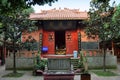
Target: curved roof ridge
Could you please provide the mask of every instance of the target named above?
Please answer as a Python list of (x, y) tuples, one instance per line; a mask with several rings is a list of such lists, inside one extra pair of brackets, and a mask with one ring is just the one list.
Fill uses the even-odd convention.
[(82, 12), (84, 11), (79, 11), (79, 9), (74, 9), (64, 8), (65, 9), (58, 8), (60, 9), (53, 8), (55, 9), (47, 10), (42, 10), (41, 13), (33, 13), (30, 15), (30, 19), (39, 20), (63, 20), (68, 19), (72, 20), (77, 19), (87, 19), (88, 17), (88, 15), (86, 11)]

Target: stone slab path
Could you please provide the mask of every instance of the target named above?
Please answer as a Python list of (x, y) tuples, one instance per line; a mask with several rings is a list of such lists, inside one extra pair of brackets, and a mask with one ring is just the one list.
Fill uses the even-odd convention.
[[(21, 77), (19, 78), (8, 78), (10, 77), (5, 78), (1, 77), (4, 75), (11, 72), (12, 71), (8, 71), (8, 69), (6, 72), (5, 67), (6, 66), (0, 66), (0, 80), (43, 80), (43, 76), (32, 76), (32, 71), (17, 71), (25, 74)], [(100, 77), (93, 73), (91, 73), (91, 80), (120, 80), (120, 63), (118, 63), (118, 69), (117, 70), (113, 70), (113, 72), (115, 72), (119, 74), (119, 76), (107, 77)], [(80, 80), (80, 75), (75, 75), (74, 80)]]

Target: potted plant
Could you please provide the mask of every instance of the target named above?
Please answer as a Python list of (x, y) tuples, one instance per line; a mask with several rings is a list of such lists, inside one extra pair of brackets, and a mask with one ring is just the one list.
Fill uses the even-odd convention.
[(78, 65), (82, 65), (80, 66), (84, 68), (81, 73), (81, 80), (91, 80), (91, 76), (88, 71), (88, 62), (86, 57), (83, 52), (84, 51), (80, 51), (80, 64)]
[(39, 55), (37, 55), (34, 60), (34, 66), (33, 71), (33, 75), (42, 75), (44, 71), (46, 63), (46, 61), (41, 59)]
[(77, 55), (80, 55), (80, 57), (78, 61), (77, 70), (76, 68), (75, 73), (79, 74), (80, 73), (84, 71), (84, 69), (83, 60), (81, 59), (83, 59), (80, 53)]

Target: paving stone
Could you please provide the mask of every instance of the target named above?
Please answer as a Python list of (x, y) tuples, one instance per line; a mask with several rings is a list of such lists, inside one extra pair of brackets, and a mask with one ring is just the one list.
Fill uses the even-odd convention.
[[(1, 75), (2, 76), (8, 73), (12, 72), (13, 71), (5, 70), (5, 66), (0, 66), (0, 75), (0, 80), (43, 80), (43, 76), (34, 76), (32, 75), (32, 71), (17, 71), (19, 72), (23, 72), (24, 74), (22, 77), (18, 78), (2, 78)], [(100, 77), (96, 75), (93, 73), (91, 73), (91, 80), (120, 80), (120, 76), (106, 77)], [(113, 71), (115, 72), (119, 74), (120, 74), (120, 63), (118, 63), (118, 69), (116, 70)], [(80, 80), (80, 75), (75, 75), (74, 80)]]

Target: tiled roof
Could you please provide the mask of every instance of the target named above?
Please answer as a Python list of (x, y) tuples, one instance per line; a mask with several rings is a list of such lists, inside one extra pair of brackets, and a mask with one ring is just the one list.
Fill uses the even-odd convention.
[(71, 9), (65, 8), (63, 9), (58, 9), (46, 10), (42, 10), (41, 13), (34, 13), (30, 14), (30, 17), (28, 17), (32, 20), (78, 20), (87, 19), (88, 17), (88, 15), (86, 11), (84, 12), (80, 12), (79, 9)]

